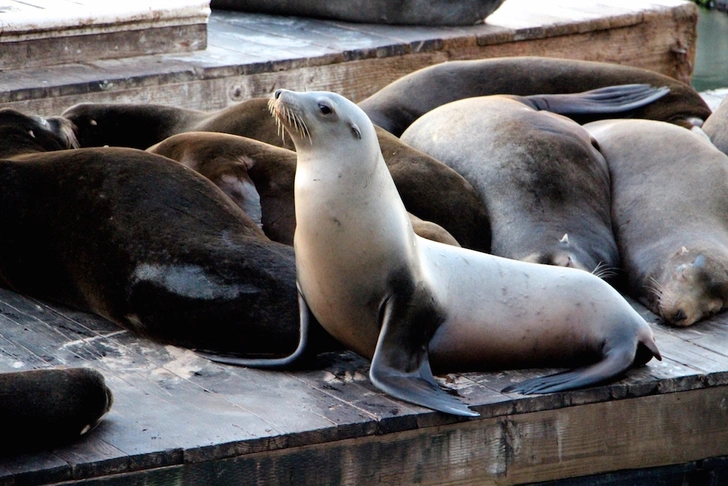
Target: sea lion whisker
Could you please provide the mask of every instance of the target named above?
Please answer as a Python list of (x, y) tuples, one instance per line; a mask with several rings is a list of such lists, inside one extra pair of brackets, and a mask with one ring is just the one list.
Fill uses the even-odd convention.
[(600, 261), (591, 273), (598, 277), (602, 279), (606, 279), (614, 277), (617, 275), (616, 268), (609, 266), (606, 262)]
[(300, 124), (302, 130), (301, 130), (303, 138), (308, 137), (309, 141), (311, 145), (313, 144), (312, 139), (309, 128), (308, 127), (305, 122), (301, 116), (297, 114), (296, 116)]
[(652, 293), (656, 298), (659, 305), (664, 304), (666, 300), (667, 296), (663, 285), (659, 282), (653, 277), (649, 277), (649, 279), (645, 286), (646, 290)]

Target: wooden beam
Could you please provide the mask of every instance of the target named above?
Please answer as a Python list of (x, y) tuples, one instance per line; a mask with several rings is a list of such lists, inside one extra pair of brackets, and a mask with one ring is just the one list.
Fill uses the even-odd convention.
[(498, 485), (521, 484), (597, 474), (624, 469), (635, 469), (682, 464), (706, 458), (728, 455), (728, 386), (716, 388), (613, 401), (524, 414), (512, 415), (390, 434), (245, 455), (214, 461), (196, 462), (85, 481), (86, 486), (101, 484), (108, 486), (141, 483), (142, 479), (203, 484), (398, 484)]

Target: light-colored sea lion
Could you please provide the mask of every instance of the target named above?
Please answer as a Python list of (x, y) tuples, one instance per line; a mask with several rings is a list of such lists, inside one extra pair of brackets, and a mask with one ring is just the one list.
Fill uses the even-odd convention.
[(493, 95), (456, 101), (439, 107), (427, 113), (412, 124), (401, 137), (404, 142), (429, 154), (452, 168), (472, 184), (487, 209), (492, 234), (491, 251), (494, 255), (526, 261), (579, 268), (591, 272), (602, 268), (612, 269), (618, 266), (619, 258), (611, 227), (609, 174), (604, 158), (593, 145), (589, 133), (572, 120), (544, 111), (537, 111), (508, 96)]
[(533, 97), (534, 101), (543, 109), (568, 115), (580, 123), (607, 118), (642, 118), (666, 121), (690, 128), (701, 123), (711, 114), (711, 110), (696, 91), (689, 86), (669, 77), (644, 69), (606, 63), (539, 57), (509, 57), (477, 60), (451, 61), (423, 68), (393, 82), (359, 103), (374, 123), (398, 136), (417, 118), (439, 106), (460, 99), (497, 94), (528, 95), (576, 93), (610, 86), (637, 83), (670, 88), (668, 94), (643, 106), (622, 113), (614, 112), (606, 115), (598, 103), (593, 110), (582, 113), (573, 109), (581, 107), (571, 101), (566, 105), (558, 107), (553, 98)]
[(325, 2), (314, 0), (213, 0), (211, 4), (212, 8), (271, 14), (275, 15), (312, 17), (363, 23), (440, 26), (447, 25), (471, 25), (480, 23), (500, 6), (504, 0), (338, 0), (329, 0)]
[[(13, 156), (0, 161), (0, 227), (4, 228), (0, 244), (0, 285), (28, 295), (59, 302), (104, 317), (136, 333), (161, 341), (193, 348), (237, 353), (241, 356), (286, 357), (299, 347), (300, 327), (309, 322), (299, 322), (293, 248), (273, 242), (208, 179), (170, 159), (134, 149), (108, 148), (43, 151), (62, 147), (65, 142), (37, 121), (12, 110), (0, 110), (0, 157)], [(311, 349), (330, 337), (313, 322), (314, 336), (308, 335)]]
[(0, 374), (0, 414), (6, 425), (0, 445), (0, 455), (17, 454), (56, 447), (72, 441), (87, 433), (94, 428), (111, 408), (113, 401), (113, 394), (106, 385), (103, 375), (95, 370), (87, 368), (53, 368), (4, 373)]
[[(267, 108), (267, 98), (254, 98), (216, 112), (208, 113), (161, 105), (113, 104), (105, 103), (82, 103), (67, 109), (63, 115), (75, 125), (75, 132), (81, 146), (121, 146), (145, 149), (175, 134), (193, 131), (217, 132), (247, 137), (280, 147), (294, 149), (290, 138), (282, 137)], [(454, 171), (431, 157), (408, 146), (384, 130), (377, 128), (379, 142), (400, 194), (408, 210), (417, 217), (441, 226), (464, 247), (487, 252), (490, 247), (490, 232), (485, 210), (470, 184)], [(277, 241), (285, 241), (279, 231), (267, 232), (274, 227), (263, 222), (268, 236)], [(283, 232), (291, 221), (287, 220), (279, 223)], [(265, 218), (265, 201), (261, 201)], [(270, 174), (269, 181), (278, 176)]]
[(585, 366), (575, 370), (522, 383), (514, 389), (527, 393), (566, 390), (610, 380), (632, 366), (660, 356), (648, 325), (609, 284), (585, 271), (509, 260), (416, 237), (380, 151), (374, 127), (361, 109), (341, 96), (324, 92), (298, 93), (278, 89), (270, 107), (296, 145), (298, 160), (295, 185), (297, 227), (295, 237), (297, 276), (304, 312), (311, 312), (324, 327), (345, 346), (372, 360), (369, 376), (376, 387), (398, 398), (445, 412), (467, 416), (476, 415), (454, 397), (441, 390), (433, 379), (430, 362), (436, 372), (544, 365)]
[(728, 157), (705, 141), (701, 136), (666, 123), (643, 120), (613, 120), (588, 124), (584, 127), (596, 138), (608, 164), (612, 186), (612, 214), (614, 231), (626, 276), (626, 291), (670, 323), (680, 326), (688, 326), (725, 308), (728, 303)]
[(704, 132), (710, 139), (713, 144), (723, 153), (728, 154), (728, 98), (724, 98), (718, 107), (707, 119), (703, 125), (702, 128)]
[[(222, 133), (202, 132), (186, 132), (171, 137), (151, 147), (147, 151), (168, 157), (202, 174), (213, 182), (262, 227), (267, 236), (275, 241), (292, 245), (295, 228), (295, 213), (293, 192), (296, 160), (296, 153), (245, 137)], [(409, 214), (415, 232), (423, 237), (448, 244), (460, 246), (456, 239), (441, 226)]]

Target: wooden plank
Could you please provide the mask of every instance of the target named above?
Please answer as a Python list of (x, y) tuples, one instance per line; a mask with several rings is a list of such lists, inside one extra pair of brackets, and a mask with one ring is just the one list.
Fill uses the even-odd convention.
[[(409, 484), (520, 484), (601, 473), (619, 468), (636, 469), (686, 463), (704, 458), (725, 455), (728, 450), (728, 408), (720, 406), (725, 399), (726, 387), (622, 400), (512, 416), (474, 421), (398, 433), (233, 457), (212, 463), (197, 463), (154, 471), (154, 478), (171, 478), (198, 484), (372, 484), (376, 483)], [(138, 484), (144, 473), (123, 474), (124, 483), (119, 483), (119, 477), (90, 481), (86, 484)]]
[(5, 69), (16, 69), (31, 66), (43, 66), (97, 59), (120, 58), (153, 54), (163, 52), (187, 52), (205, 49), (207, 40), (207, 25), (202, 23), (197, 25), (162, 27), (163, 28), (129, 30), (121, 32), (86, 35), (55, 37), (0, 43), (0, 68)]
[(544, 412), (528, 417), (513, 417), (513, 430), (510, 440), (514, 445), (514, 457), (509, 461), (507, 477), (514, 482), (551, 479), (589, 474), (611, 470), (618, 464), (620, 468), (636, 468), (681, 463), (707, 457), (725, 455), (728, 444), (728, 409), (720, 405), (725, 401), (726, 387), (716, 387), (711, 389), (608, 402), (578, 410)]
[(203, 0), (181, 0), (170, 2), (130, 0), (121, 4), (88, 0), (4, 0), (0, 14), (0, 68), (7, 70), (33, 66), (40, 67), (71, 62), (82, 62), (97, 59), (127, 57), (168, 52), (189, 52), (206, 48), (207, 28), (206, 24), (209, 13), (209, 4)]

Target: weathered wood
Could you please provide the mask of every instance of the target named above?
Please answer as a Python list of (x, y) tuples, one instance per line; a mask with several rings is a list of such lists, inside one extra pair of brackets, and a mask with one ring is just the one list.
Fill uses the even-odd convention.
[(207, 110), (217, 110), (248, 98), (267, 95), (278, 87), (300, 90), (331, 90), (358, 101), (405, 74), (429, 65), (449, 60), (521, 55), (539, 55), (620, 63), (646, 68), (684, 80), (689, 80), (695, 53), (697, 12), (694, 4), (681, 0), (656, 0), (652, 2), (626, 2), (620, 0), (580, 3), (570, 0), (545, 3), (535, 0), (509, 0), (481, 26), (432, 28), (366, 25), (241, 13), (213, 12), (208, 27), (209, 40), (207, 50), (186, 54), (146, 56), (119, 60), (106, 60), (56, 67), (51, 71), (31, 68), (0, 74), (0, 106), (13, 107), (27, 113), (53, 115), (78, 102), (157, 102)]
[(354, 439), (223, 459), (214, 463), (194, 463), (90, 481), (83, 484), (142, 484), (142, 480), (178, 480), (188, 484), (454, 484), (521, 484), (567, 477), (585, 476), (621, 468), (643, 468), (685, 463), (728, 453), (728, 410), (720, 405), (725, 401), (726, 387), (712, 389), (615, 401), (421, 429), (382, 436)]
[(207, 37), (206, 23), (209, 12), (209, 2), (202, 0), (178, 0), (174, 2), (145, 1), (131, 0), (122, 3), (87, 0), (24, 1), (6, 0), (0, 11), (0, 69), (5, 70), (32, 67), (45, 67), (64, 63), (165, 53), (178, 53), (205, 49)]

